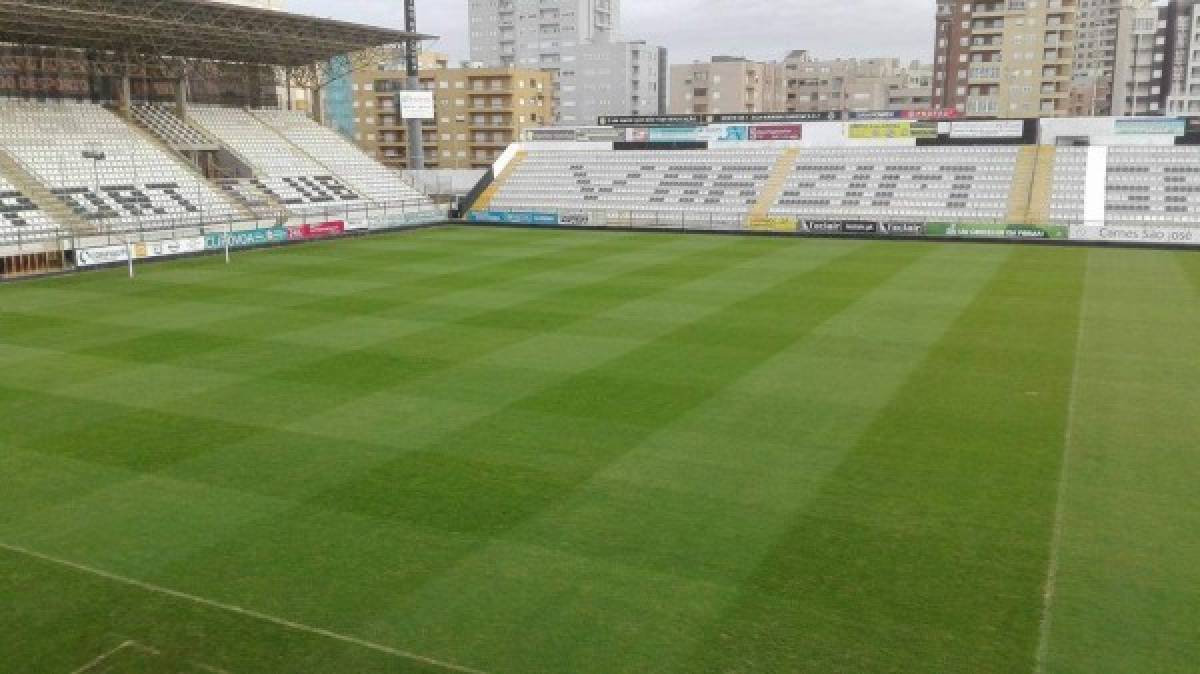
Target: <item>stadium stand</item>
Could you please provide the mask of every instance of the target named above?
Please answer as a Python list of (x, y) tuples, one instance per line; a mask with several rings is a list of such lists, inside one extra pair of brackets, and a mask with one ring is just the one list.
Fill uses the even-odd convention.
[(71, 102), (51, 103), (0, 100), (0, 146), (25, 170), (72, 210), (77, 217), (98, 231), (119, 232), (140, 231), (217, 222), (244, 216), (232, 202), (166, 150), (135, 133), (115, 114), (101, 106)]
[(210, 106), (194, 106), (189, 113), (190, 119), (230, 150), (255, 171), (256, 178), (224, 182), (222, 186), (245, 203), (256, 200), (277, 202), (296, 215), (319, 212), (334, 207), (364, 207), (367, 199), (298, 147), (273, 131), (245, 109)]
[(781, 150), (748, 148), (681, 152), (659, 151), (597, 152), (531, 152), (504, 182), (488, 206), (500, 210), (601, 210), (634, 214), (691, 210), (711, 215), (719, 223), (740, 223), (748, 216), (780, 155)]
[(338, 133), (316, 122), (303, 112), (269, 109), (251, 111), (254, 117), (312, 157), (329, 171), (341, 178), (360, 194), (377, 203), (410, 207), (421, 207), (429, 203), (425, 196), (403, 182), (398, 172), (389, 169), (368, 156), (358, 147)]
[(602, 152), (592, 151), (530, 151), (487, 203), (494, 210), (676, 212), (685, 209), (714, 214), (718, 223), (743, 223), (761, 196), (779, 194), (766, 210), (771, 217), (978, 222), (1001, 222), (1007, 215), (1019, 147), (1011, 146), (931, 147), (813, 147), (791, 152), (795, 160), (782, 177), (781, 189), (772, 188), (772, 175), (784, 149), (717, 149), (685, 152), (655, 151)]

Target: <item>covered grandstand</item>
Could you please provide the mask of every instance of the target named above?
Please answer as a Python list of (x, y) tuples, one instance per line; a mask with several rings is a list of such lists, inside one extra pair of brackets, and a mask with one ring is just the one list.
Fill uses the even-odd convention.
[[(130, 242), (175, 241), (160, 248), (193, 250), (200, 239), (214, 231), (281, 229), (329, 231), (424, 222), (444, 216), (425, 195), (410, 186), (399, 172), (387, 169), (339, 134), (291, 107), (293, 86), (312, 92), (314, 110), (320, 110), (319, 93), (326, 85), (369, 61), (384, 47), (418, 43), (428, 35), (200, 0), (165, 0), (148, 4), (115, 0), (0, 0), (0, 155), (0, 257), (11, 259), (0, 267), (15, 272), (54, 270), (71, 261), (73, 251), (127, 246)], [(75, 258), (108, 258), (85, 254)]]

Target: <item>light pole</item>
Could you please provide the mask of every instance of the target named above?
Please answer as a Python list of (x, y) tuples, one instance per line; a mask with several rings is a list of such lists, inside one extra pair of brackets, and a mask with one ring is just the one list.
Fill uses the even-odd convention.
[(82, 158), (86, 160), (91, 160), (93, 164), (94, 193), (97, 199), (101, 198), (100, 184), (98, 172), (99, 162), (103, 161), (107, 159), (106, 153), (98, 150), (86, 150), (81, 153)]
[[(415, 37), (416, 29), (415, 0), (404, 0), (405, 22), (405, 29), (409, 34), (409, 39), (405, 41), (406, 91), (420, 91), (419, 63), (418, 58), (418, 42)], [(423, 123), (422, 119), (405, 119), (408, 142), (408, 170), (422, 170), (425, 166), (423, 132)], [(400, 112), (399, 97), (397, 97), (397, 112)]]

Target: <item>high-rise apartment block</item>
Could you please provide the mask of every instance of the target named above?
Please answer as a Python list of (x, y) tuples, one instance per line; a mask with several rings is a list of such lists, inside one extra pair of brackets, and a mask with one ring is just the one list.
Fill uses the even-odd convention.
[(842, 59), (817, 60), (803, 50), (797, 50), (790, 53), (783, 62), (762, 63), (734, 57), (712, 57), (711, 62), (671, 66), (671, 113), (728, 113), (783, 112), (816, 113), (835, 112), (844, 115), (853, 112), (894, 110), (929, 110), (931, 103), (933, 70), (931, 66), (914, 62), (905, 66), (896, 58)]
[(977, 117), (1064, 116), (1068, 114), (1072, 77), (1074, 71), (1078, 8), (1076, 0), (938, 0), (936, 18), (933, 106)]
[(1166, 10), (1167, 18), (1164, 70), (1164, 85), (1167, 90), (1165, 113), (1177, 116), (1200, 116), (1200, 0), (1175, 0)]
[(1131, 115), (1160, 114), (1165, 105), (1164, 66), (1168, 11), (1151, 0), (1079, 0), (1073, 79), (1073, 99), (1078, 101), (1071, 114), (1112, 115)]
[(657, 114), (666, 109), (666, 50), (642, 42), (619, 40), (620, 0), (468, 0), (471, 59), (487, 66), (546, 70), (554, 76), (553, 96), (557, 122), (567, 125), (593, 124), (600, 115)]
[(670, 69), (671, 76), (670, 95), (670, 112), (677, 114), (705, 114), (776, 112), (784, 110), (785, 84), (782, 65), (775, 63), (754, 62), (741, 57), (715, 56), (708, 62), (672, 65)]
[[(554, 114), (550, 94), (552, 79), (550, 74), (542, 70), (511, 67), (450, 67), (447, 57), (423, 52), (420, 67), (421, 88), (434, 92), (435, 119), (424, 121), (422, 130), (426, 168), (465, 169), (489, 167), (509, 144), (520, 139), (525, 128), (548, 126)], [(386, 165), (401, 168), (408, 167), (406, 123), (395, 108), (396, 93), (406, 88), (406, 75), (402, 55), (397, 53), (395, 59), (353, 73), (353, 138), (360, 146)]]
[(844, 115), (852, 112), (926, 110), (931, 109), (933, 69), (930, 65), (913, 62), (906, 65), (894, 58), (840, 59), (814, 59), (805, 51), (793, 51), (784, 62), (784, 110), (790, 112), (838, 112)]
[[(951, 108), (974, 117), (1027, 117), (1031, 116), (1200, 114), (1200, 35), (1196, 30), (1198, 0), (937, 0), (934, 87), (934, 107)], [(1199, 68), (1193, 79), (1192, 67)]]

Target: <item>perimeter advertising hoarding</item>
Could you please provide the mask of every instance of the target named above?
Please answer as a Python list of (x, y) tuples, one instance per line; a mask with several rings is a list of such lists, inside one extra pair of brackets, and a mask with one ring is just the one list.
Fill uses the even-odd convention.
[(201, 252), (206, 248), (204, 237), (192, 237), (183, 239), (136, 243), (132, 246), (133, 254), (135, 259), (153, 258)]
[[(229, 247), (236, 248), (254, 246), (285, 242), (289, 239), (288, 230), (283, 227), (274, 227), (243, 231), (234, 231), (229, 234)], [(224, 249), (226, 233), (208, 234), (205, 238), (205, 248), (209, 250)]]
[(1158, 119), (1120, 119), (1114, 120), (1114, 130), (1117, 135), (1162, 135), (1183, 136), (1187, 130), (1187, 122), (1183, 119), (1172, 118)]
[(950, 126), (950, 138), (980, 139), (995, 138), (1022, 138), (1024, 134), (1024, 122), (1020, 120), (998, 120), (994, 121), (960, 122), (953, 122)]
[(708, 134), (707, 127), (650, 127), (646, 128), (625, 128), (625, 141), (633, 143), (656, 142), (693, 142), (705, 140)]
[(471, 211), (468, 215), (468, 222), (507, 224), (550, 225), (559, 225), (559, 217), (557, 213), (534, 212), (489, 211)]
[(853, 235), (876, 234), (883, 232), (883, 226), (880, 222), (865, 220), (842, 220), (820, 219), (815, 220), (797, 219), (796, 228), (802, 232), (818, 234), (849, 234)]
[(802, 139), (803, 126), (798, 124), (793, 124), (789, 125), (758, 125), (749, 127), (749, 139), (756, 141), (791, 140), (798, 140)]
[(128, 247), (124, 245), (116, 245), (76, 250), (76, 265), (80, 267), (87, 267), (128, 261)]
[(574, 129), (560, 128), (533, 128), (525, 131), (527, 141), (540, 142), (574, 142), (577, 136)]
[(933, 122), (923, 122), (902, 121), (898, 122), (884, 122), (850, 123), (848, 130), (848, 138), (853, 139), (908, 138), (936, 138), (938, 134), (938, 125)]
[(939, 223), (925, 225), (928, 236), (967, 238), (1024, 239), (1068, 239), (1069, 232), (1067, 226), (1051, 225), (992, 224), (954, 224)]
[(792, 112), (770, 113), (742, 113), (716, 114), (710, 115), (708, 121), (717, 124), (755, 124), (786, 123), (812, 121), (835, 121), (840, 119), (840, 112), (836, 111), (826, 112)]
[(849, 112), (849, 119), (853, 121), (888, 120), (919, 120), (940, 121), (957, 119), (959, 115), (958, 111), (954, 109), (938, 109), (934, 110), (898, 110)]
[(329, 221), (318, 224), (306, 224), (287, 228), (288, 240), (308, 240), (334, 237), (339, 236), (345, 233), (345, 221)]
[(1101, 241), (1125, 243), (1137, 243), (1157, 245), (1200, 245), (1200, 228), (1174, 226), (1146, 226), (1140, 227), (1130, 226), (1078, 225), (1071, 225), (1070, 230), (1070, 239), (1084, 241)]
[(797, 228), (797, 222), (791, 218), (785, 217), (753, 217), (748, 220), (748, 228), (752, 231), (783, 232), (794, 232)]
[(598, 118), (598, 126), (636, 126), (640, 127), (661, 126), (699, 126), (707, 123), (706, 115), (681, 114), (676, 115), (628, 116), (602, 116)]
[(794, 123), (810, 121), (837, 121), (841, 119), (841, 111), (822, 112), (739, 113), (721, 114), (692, 114), (629, 116), (602, 116), (598, 118), (598, 125), (623, 127), (702, 126), (709, 124), (757, 124)]
[(202, 237), (193, 237), (189, 238), (138, 243), (129, 245), (114, 245), (76, 250), (76, 265), (80, 267), (88, 267), (129, 261), (130, 251), (135, 260), (157, 258), (201, 252), (206, 249), (206, 240)]

